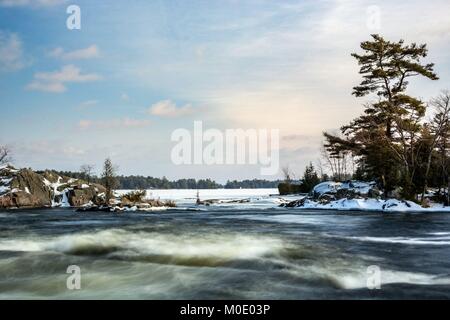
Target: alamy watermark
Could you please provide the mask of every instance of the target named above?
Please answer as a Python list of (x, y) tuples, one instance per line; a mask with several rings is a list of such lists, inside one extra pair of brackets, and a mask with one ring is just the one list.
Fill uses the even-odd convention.
[(66, 21), (66, 25), (67, 29), (72, 30), (80, 30), (81, 28), (81, 8), (77, 5), (71, 5), (67, 7), (66, 12), (69, 15)]
[(366, 271), (368, 276), (367, 275), (367, 280), (366, 284), (368, 289), (371, 290), (377, 289), (381, 289), (381, 270), (379, 266), (375, 265), (368, 266)]
[(274, 175), (278, 173), (279, 169), (279, 129), (227, 129), (223, 131), (212, 128), (204, 130), (202, 121), (194, 121), (194, 125), (193, 132), (183, 128), (175, 129), (171, 136), (171, 140), (178, 143), (172, 148), (171, 155), (171, 160), (176, 165), (189, 165), (193, 164), (200, 165), (260, 165), (260, 175)]
[(367, 16), (366, 25), (369, 30), (374, 30), (372, 31), (380, 30), (381, 28), (381, 10), (379, 6), (375, 5), (372, 5), (368, 7), (366, 12)]
[(66, 284), (66, 286), (68, 290), (80, 290), (81, 288), (81, 269), (79, 266), (75, 265), (70, 265), (65, 272), (71, 275), (67, 277)]

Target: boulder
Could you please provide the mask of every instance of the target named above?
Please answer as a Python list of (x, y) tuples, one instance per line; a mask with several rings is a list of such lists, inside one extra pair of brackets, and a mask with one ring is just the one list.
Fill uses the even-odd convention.
[[(351, 189), (347, 189), (341, 188), (340, 190), (339, 188), (335, 194), (335, 200), (337, 200), (345, 198), (349, 199), (353, 199), (358, 196), (361, 196), (355, 190)], [(326, 195), (325, 193), (324, 195)], [(319, 198), (320, 200), (320, 197)]]
[(29, 169), (24, 169), (18, 170), (10, 166), (4, 165), (0, 167), (0, 208), (27, 208), (31, 207), (36, 208), (40, 207), (61, 206), (82, 206), (91, 202), (97, 204), (102, 203), (101, 194), (105, 192), (105, 188), (97, 184), (87, 184), (80, 180), (67, 177), (62, 177), (51, 171), (45, 171), (41, 175)]
[(304, 198), (296, 200), (286, 203), (284, 203), (280, 204), (280, 207), (292, 208), (295, 207), (300, 207), (304, 205), (306, 200), (307, 200), (307, 197)]
[(319, 196), (318, 199), (317, 199), (320, 204), (327, 204), (333, 201), (337, 200), (335, 196), (331, 194), (323, 194)]
[[(52, 200), (52, 196), (50, 188), (43, 183), (42, 176), (36, 173), (29, 169), (21, 169), (13, 179), (11, 183), (11, 190), (20, 190), (20, 192), (16, 192), (15, 198), (17, 199), (17, 203), (30, 203), (34, 206), (51, 206)], [(19, 208), (21, 205), (18, 205)]]
[(328, 182), (324, 182), (319, 184), (314, 187), (312, 193), (312, 197), (314, 200), (318, 200), (325, 195), (333, 195), (335, 199), (334, 200), (344, 199), (367, 198), (376, 198), (380, 197), (382, 193), (376, 186), (376, 182), (349, 181), (343, 182), (334, 182), (330, 181)]
[(76, 207), (83, 206), (91, 202), (97, 204), (101, 202), (99, 198), (100, 194), (106, 191), (104, 187), (100, 185), (93, 184), (91, 185), (77, 185), (67, 190), (67, 197), (70, 205)]
[(43, 183), (42, 176), (28, 169), (17, 170), (11, 167), (3, 167), (0, 173), (3, 182), (7, 179), (8, 183), (7, 187), (9, 191), (0, 197), (0, 207), (5, 208), (9, 208), (14, 207), (18, 208), (31, 207), (47, 207), (52, 205), (52, 194), (50, 188)]

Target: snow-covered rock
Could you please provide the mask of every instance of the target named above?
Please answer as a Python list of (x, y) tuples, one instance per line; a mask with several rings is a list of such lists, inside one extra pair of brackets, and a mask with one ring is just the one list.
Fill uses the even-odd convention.
[(21, 207), (43, 207), (51, 205), (51, 191), (47, 186), (43, 184), (41, 176), (29, 169), (24, 169), (18, 170), (8, 165), (0, 167), (0, 208)]
[(342, 183), (338, 182), (328, 181), (326, 182), (324, 182), (320, 183), (313, 188), (313, 193), (319, 195), (321, 195), (327, 193), (336, 193), (339, 188), (341, 187)]
[(42, 207), (52, 207), (56, 206), (61, 207), (80, 206), (95, 200), (99, 193), (104, 191), (103, 186), (92, 184), (87, 184), (76, 179), (66, 177), (62, 177), (51, 171), (46, 171), (42, 173), (37, 173), (29, 169), (16, 169), (8, 165), (2, 165), (0, 168), (0, 208)]
[(279, 206), (289, 208), (312, 209), (347, 211), (355, 210), (362, 211), (399, 212), (441, 212), (446, 211), (450, 212), (450, 207), (436, 206), (425, 208), (414, 202), (410, 201), (394, 199), (380, 199), (381, 192), (377, 190), (375, 182), (348, 181), (346, 182), (324, 182), (319, 184), (314, 187), (311, 195), (303, 197), (287, 203), (283, 203)]
[(381, 199), (368, 198), (364, 199), (360, 198), (356, 199), (343, 199), (327, 202), (329, 203), (321, 203), (305, 196), (304, 198), (293, 201), (287, 204), (282, 204), (279, 206), (288, 208), (309, 209), (334, 210), (341, 211), (362, 211), (389, 212), (412, 212), (416, 213), (435, 212), (450, 212), (450, 207), (434, 206), (427, 208), (422, 207), (418, 204), (411, 201), (392, 199), (383, 200)]
[(374, 198), (378, 197), (381, 193), (376, 187), (376, 182), (351, 181), (341, 182), (326, 181), (328, 182), (323, 182), (315, 186), (312, 191), (312, 195), (315, 200), (323, 200), (327, 202), (334, 200), (349, 198), (369, 197)]

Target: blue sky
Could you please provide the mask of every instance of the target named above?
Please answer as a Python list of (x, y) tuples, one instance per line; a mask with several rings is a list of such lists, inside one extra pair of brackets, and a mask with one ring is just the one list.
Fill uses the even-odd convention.
[[(250, 0), (192, 1), (139, 1), (0, 0), (0, 144), (9, 144), (13, 150), (15, 165), (39, 169), (50, 168), (76, 170), (82, 163), (94, 163), (99, 169), (104, 158), (110, 155), (123, 174), (141, 174), (153, 176), (211, 178), (219, 180), (259, 177), (259, 166), (175, 166), (170, 162), (171, 132), (178, 128), (192, 129), (194, 120), (203, 120), (205, 128), (275, 128), (281, 130), (281, 162), (300, 173), (306, 163), (318, 159), (322, 130), (335, 130), (361, 112), (364, 100), (351, 97), (351, 89), (359, 80), (356, 64), (349, 55), (372, 33), (379, 33), (392, 40), (403, 38), (407, 41), (426, 42), (430, 50), (429, 60), (436, 63), (436, 69), (441, 79), (437, 82), (419, 80), (411, 82), (411, 91), (426, 101), (450, 85), (450, 4), (447, 0), (398, 2), (386, 1), (277, 1)], [(67, 30), (66, 25), (66, 8), (70, 3), (81, 7), (81, 30)], [(374, 28), (367, 24), (369, 6), (376, 6), (380, 11), (380, 24)]]

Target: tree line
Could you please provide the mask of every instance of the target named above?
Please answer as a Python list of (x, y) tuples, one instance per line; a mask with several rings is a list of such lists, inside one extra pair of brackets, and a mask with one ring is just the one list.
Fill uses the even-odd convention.
[[(118, 189), (132, 189), (136, 190), (141, 189), (216, 189), (255, 188), (276, 188), (281, 181), (282, 180), (270, 180), (258, 179), (238, 181), (236, 180), (228, 181), (224, 184), (219, 183), (210, 179), (196, 179), (190, 178), (184, 179), (170, 180), (165, 177), (160, 178), (148, 176), (134, 175), (127, 176), (123, 175), (117, 175), (115, 177)], [(55, 171), (57, 174), (77, 179), (81, 179), (88, 182), (104, 184), (103, 173), (100, 177), (92, 173), (92, 170), (86, 170), (90, 166), (84, 165), (77, 171)]]

